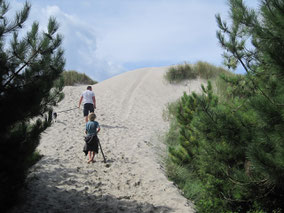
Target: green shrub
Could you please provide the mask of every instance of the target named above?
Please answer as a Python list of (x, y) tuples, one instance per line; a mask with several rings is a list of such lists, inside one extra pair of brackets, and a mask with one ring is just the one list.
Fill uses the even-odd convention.
[(205, 62), (200, 61), (193, 65), (187, 64), (189, 63), (179, 64), (180, 65), (170, 67), (168, 71), (166, 72), (164, 77), (168, 82), (173, 83), (178, 83), (185, 80), (196, 79), (197, 77), (208, 80), (216, 79), (218, 76), (223, 75), (234, 75), (231, 72), (221, 67), (217, 67), (206, 62)]
[(37, 163), (43, 156), (37, 149), (32, 155), (28, 157), (27, 162), (28, 167), (30, 167)]

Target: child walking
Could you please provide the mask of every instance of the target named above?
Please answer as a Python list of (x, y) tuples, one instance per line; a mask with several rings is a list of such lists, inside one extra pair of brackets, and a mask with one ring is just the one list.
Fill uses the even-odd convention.
[(98, 122), (96, 120), (95, 122), (96, 116), (94, 113), (90, 113), (88, 117), (89, 119), (89, 120), (86, 124), (86, 128), (85, 132), (87, 135), (85, 140), (86, 142), (86, 150), (88, 153), (89, 158), (88, 163), (94, 162), (94, 159), (95, 153), (98, 154), (98, 145), (99, 141), (97, 134), (100, 130), (100, 126)]

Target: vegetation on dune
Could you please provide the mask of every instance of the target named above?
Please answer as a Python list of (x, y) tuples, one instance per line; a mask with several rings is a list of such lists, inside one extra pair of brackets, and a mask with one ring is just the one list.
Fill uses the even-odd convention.
[(0, 0), (0, 79), (0, 115), (1, 117), (0, 126), (0, 209), (2, 213), (14, 205), (19, 191), (23, 185), (29, 168), (42, 156), (35, 150), (39, 143), (41, 133), (48, 128), (51, 124), (52, 107), (63, 99), (63, 79), (61, 75), (64, 69), (65, 60), (63, 56), (63, 51), (61, 48), (62, 38), (57, 32), (58, 28), (58, 24), (54, 18), (50, 18), (45, 32), (39, 33), (39, 23), (34, 22), (30, 30), (20, 38), (18, 35), (28, 17), (31, 5), (25, 2), (23, 9), (16, 14), (14, 19), (7, 18), (8, 6), (4, 0)]
[(208, 80), (211, 79), (215, 79), (220, 75), (222, 74), (227, 75), (231, 75), (233, 74), (229, 71), (221, 67), (217, 67), (206, 62), (200, 61), (196, 62), (198, 63), (192, 65), (187, 63), (181, 64), (174, 66), (170, 67), (164, 76), (167, 81), (171, 83), (178, 83), (185, 80), (196, 79), (197, 77)]
[(79, 73), (75, 71), (71, 70), (72, 71), (65, 71), (62, 73), (64, 81), (64, 85), (66, 86), (83, 85), (92, 85), (97, 83), (98, 82), (93, 80), (85, 74)]
[(191, 65), (187, 63), (186, 63), (170, 67), (166, 73), (165, 72), (165, 76), (164, 76), (167, 81), (171, 83), (177, 83), (187, 79), (193, 79), (197, 78), (197, 74), (196, 73), (193, 69)]
[(260, 7), (259, 11), (248, 9), (241, 0), (229, 0), (231, 24), (224, 23), (218, 14), (216, 17), (220, 30), (217, 34), (220, 43), (226, 52), (224, 56), (227, 66), (234, 67), (239, 63), (246, 71), (246, 75), (221, 75), (218, 81), (222, 81), (222, 84), (216, 84), (217, 89), (213, 89), (212, 83), (208, 82), (207, 87), (203, 86), (201, 94), (192, 93), (183, 95), (176, 103), (170, 104), (168, 115), (171, 120), (171, 127), (167, 136), (167, 143), (169, 147), (169, 155), (167, 161), (167, 171), (170, 178), (183, 190), (186, 197), (195, 201), (198, 212), (283, 212), (284, 189), (283, 185), (284, 173), (284, 88), (284, 50), (283, 46), (284, 42), (284, 0), (274, 0), (260, 1)]

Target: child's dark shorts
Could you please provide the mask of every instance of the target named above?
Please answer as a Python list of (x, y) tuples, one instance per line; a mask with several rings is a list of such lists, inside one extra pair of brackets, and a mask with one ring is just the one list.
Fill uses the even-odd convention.
[(87, 156), (87, 152), (90, 151), (95, 151), (93, 152), (98, 153), (98, 149), (99, 137), (98, 139), (97, 135), (92, 135), (90, 136), (86, 136), (85, 139), (85, 145), (83, 149), (83, 150)]
[(89, 116), (87, 115), (91, 112), (94, 112), (94, 108), (93, 104), (89, 103), (85, 103), (87, 104), (84, 104), (84, 107), (83, 112), (84, 116)]

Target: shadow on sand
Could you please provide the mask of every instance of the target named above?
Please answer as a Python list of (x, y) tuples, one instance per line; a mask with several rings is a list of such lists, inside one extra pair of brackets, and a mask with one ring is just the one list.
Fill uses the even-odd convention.
[[(171, 212), (171, 208), (164, 206), (155, 206), (147, 202), (143, 203), (133, 200), (128, 196), (115, 197), (115, 196), (109, 194), (105, 194), (101, 188), (105, 184), (99, 181), (94, 182), (87, 179), (82, 183), (82, 179), (77, 177), (84, 175), (86, 176), (95, 175), (94, 170), (87, 170), (79, 167), (69, 168), (64, 167), (58, 160), (48, 158), (50, 159), (45, 159), (42, 165), (50, 164), (54, 169), (51, 171), (41, 171), (36, 174), (32, 173), (28, 180), (27, 188), (20, 193), (20, 197), (22, 201), (10, 210), (9, 213), (20, 213), (24, 212), (35, 213), (79, 213), (83, 212), (87, 213), (91, 212), (98, 213), (155, 213), (162, 213)], [(29, 190), (30, 186), (34, 188), (34, 190)], [(38, 171), (36, 167), (34, 171)]]
[(100, 124), (101, 127), (106, 128), (112, 129), (115, 128), (128, 129), (128, 127), (122, 126), (114, 126), (102, 124)]

